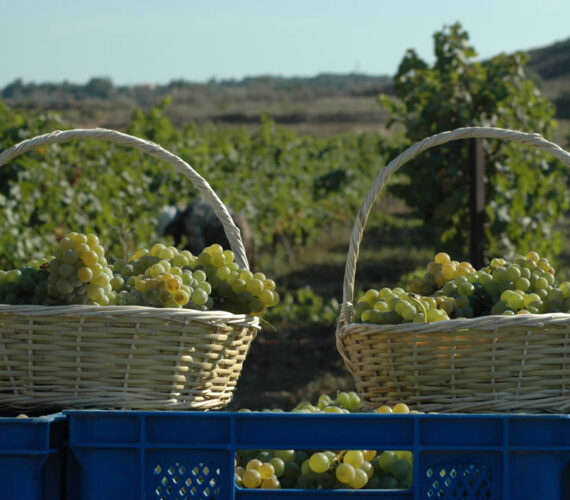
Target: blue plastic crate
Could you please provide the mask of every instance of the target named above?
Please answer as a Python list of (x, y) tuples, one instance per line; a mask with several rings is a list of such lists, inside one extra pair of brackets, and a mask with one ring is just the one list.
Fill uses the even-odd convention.
[[(495, 500), (570, 500), (570, 417), (563, 416), (413, 414), (409, 415), (347, 414), (243, 413), (71, 411), (66, 413), (69, 418), (69, 449), (67, 493), (69, 498), (86, 500), (97, 499), (257, 499), (266, 498), (274, 500), (323, 498), (329, 500), (357, 498), (428, 500), (432, 499)], [(411, 450), (414, 455), (414, 480), (410, 490), (247, 490), (234, 487), (234, 456), (238, 449), (281, 449), (321, 450), (360, 449)]]
[(63, 483), (63, 465), (64, 447), (66, 439), (67, 423), (63, 414), (59, 413), (43, 417), (25, 418), (0, 418), (0, 499), (5, 500), (59, 500), (62, 496), (64, 490)]

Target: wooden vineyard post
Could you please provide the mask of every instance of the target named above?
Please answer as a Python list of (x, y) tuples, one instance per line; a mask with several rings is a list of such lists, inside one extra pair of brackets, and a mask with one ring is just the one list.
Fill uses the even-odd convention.
[(470, 219), (471, 223), (470, 234), (470, 254), (471, 264), (477, 269), (483, 267), (484, 263), (484, 233), (485, 199), (484, 183), (485, 165), (482, 139), (477, 138), (469, 139), (469, 159), (470, 181)]

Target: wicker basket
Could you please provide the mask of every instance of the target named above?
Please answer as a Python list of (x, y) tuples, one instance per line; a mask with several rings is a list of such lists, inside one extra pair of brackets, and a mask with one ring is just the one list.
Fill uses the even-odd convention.
[[(192, 410), (221, 409), (229, 403), (250, 345), (259, 327), (259, 317), (232, 314), (224, 311), (207, 311), (129, 306), (24, 306), (0, 305), (0, 410), (13, 409), (32, 411), (72, 408), (129, 409), (171, 409)], [(249, 268), (241, 236), (226, 208), (207, 182), (183, 160), (155, 144), (133, 136), (106, 129), (77, 130), (57, 131), (21, 142), (0, 154), (0, 166), (32, 148), (79, 139), (98, 139), (129, 146), (170, 164), (189, 178), (210, 204), (221, 221), (239, 266)]]
[(539, 135), (488, 127), (470, 127), (437, 134), (413, 145), (388, 164), (376, 178), (357, 215), (348, 251), (343, 288), (343, 300), (336, 331), (337, 347), (353, 377), (364, 407), (374, 408), (384, 404), (392, 405), (402, 401), (420, 411), (455, 412), (530, 412), (566, 413), (570, 410), (570, 314), (517, 315), (513, 316), (488, 316), (464, 320), (458, 319), (427, 324), (376, 325), (352, 323), (355, 270), (362, 233), (372, 205), (391, 175), (407, 162), (429, 148), (459, 139), (476, 138), (504, 139), (543, 149), (570, 166), (570, 154)]

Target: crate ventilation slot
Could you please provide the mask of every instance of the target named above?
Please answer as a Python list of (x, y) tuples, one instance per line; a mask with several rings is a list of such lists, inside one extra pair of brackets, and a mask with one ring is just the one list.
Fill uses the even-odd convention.
[(491, 469), (484, 464), (480, 463), (471, 463), (466, 465), (456, 464), (451, 465), (441, 464), (435, 467), (430, 467), (426, 470), (427, 486), (426, 498), (437, 500), (441, 499), (446, 500), (490, 500), (492, 497)]
[(189, 465), (177, 462), (174, 464), (158, 464), (154, 467), (153, 472), (154, 482), (155, 486), (154, 491), (157, 499), (164, 500), (174, 499), (181, 500), (192, 500), (196, 499), (207, 500), (216, 500), (220, 498), (220, 490), (219, 485), (221, 478), (221, 472), (219, 467), (209, 463), (201, 462)]

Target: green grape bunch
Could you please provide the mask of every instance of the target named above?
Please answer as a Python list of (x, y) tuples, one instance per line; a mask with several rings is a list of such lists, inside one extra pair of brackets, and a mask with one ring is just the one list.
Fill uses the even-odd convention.
[(7, 271), (0, 270), (0, 303), (15, 305), (29, 304), (40, 305), (47, 305), (48, 297), (47, 298), (48, 273), (45, 268), (37, 268), (29, 266), (20, 269), (15, 269)]
[(242, 268), (235, 262), (233, 251), (225, 250), (218, 244), (214, 244), (207, 247), (199, 254), (195, 263), (196, 268), (204, 271), (213, 289), (213, 297), (215, 306), (236, 314), (246, 314), (263, 315), (267, 308), (277, 305), (280, 299), (275, 282), (260, 272), (252, 273), (249, 269)]
[(104, 306), (117, 303), (117, 296), (110, 283), (113, 276), (112, 268), (108, 265), (104, 248), (95, 234), (87, 234), (72, 232), (60, 240), (53, 259), (48, 264), (49, 273), (47, 285), (48, 304), (84, 304)]
[(356, 322), (379, 324), (419, 323), (458, 319), (465, 319), (493, 315), (538, 314), (561, 312), (570, 313), (570, 282), (557, 282), (554, 268), (547, 259), (541, 257), (537, 252), (531, 251), (524, 256), (518, 256), (511, 261), (501, 258), (495, 258), (482, 268), (476, 271), (470, 263), (453, 261), (447, 253), (439, 253), (428, 263), (423, 279), (415, 278), (410, 281), (407, 291), (400, 287), (368, 290), (358, 298), (354, 311)]
[(73, 232), (61, 238), (53, 258), (31, 262), (26, 268), (0, 271), (0, 302), (7, 304), (64, 305), (78, 304), (100, 306), (115, 305), (132, 305), (149, 307), (182, 308), (204, 311), (211, 310), (224, 310), (236, 314), (261, 315), (280, 302), (275, 282), (260, 272), (254, 273), (237, 265), (232, 250), (224, 250), (218, 243), (207, 247), (196, 256), (187, 250), (179, 250), (175, 247), (158, 242), (147, 248), (139, 248), (127, 259), (111, 259), (112, 263), (108, 262), (105, 250), (96, 235)]
[(204, 248), (196, 257), (187, 250), (180, 251), (174, 246), (167, 247), (161, 243), (156, 243), (149, 249), (139, 249), (126, 261), (115, 262), (114, 270), (125, 280), (119, 294), (119, 303), (127, 305), (143, 305), (157, 307), (180, 307), (202, 310), (225, 310), (237, 314), (250, 314), (261, 315), (270, 307), (277, 305), (279, 300), (275, 282), (261, 273), (255, 273), (239, 267), (231, 250), (225, 250), (217, 243)]
[[(395, 489), (406, 490), (411, 487), (413, 480), (413, 453), (408, 450), (376, 450), (372, 449), (334, 450), (302, 450), (286, 449), (264, 450), (249, 449), (237, 451), (234, 479), (236, 486), (247, 489), (276, 489), (289, 488), (309, 490), (320, 489), (330, 490), (335, 489)], [(296, 413), (362, 413), (359, 396), (353, 391), (339, 391), (334, 399), (327, 394), (320, 395), (316, 404), (302, 400), (291, 412)], [(405, 403), (398, 403), (392, 407), (380, 406), (373, 412), (381, 414), (397, 414), (420, 413), (409, 409)], [(266, 411), (283, 411), (281, 410), (262, 410)], [(243, 409), (239, 411), (250, 411)]]

